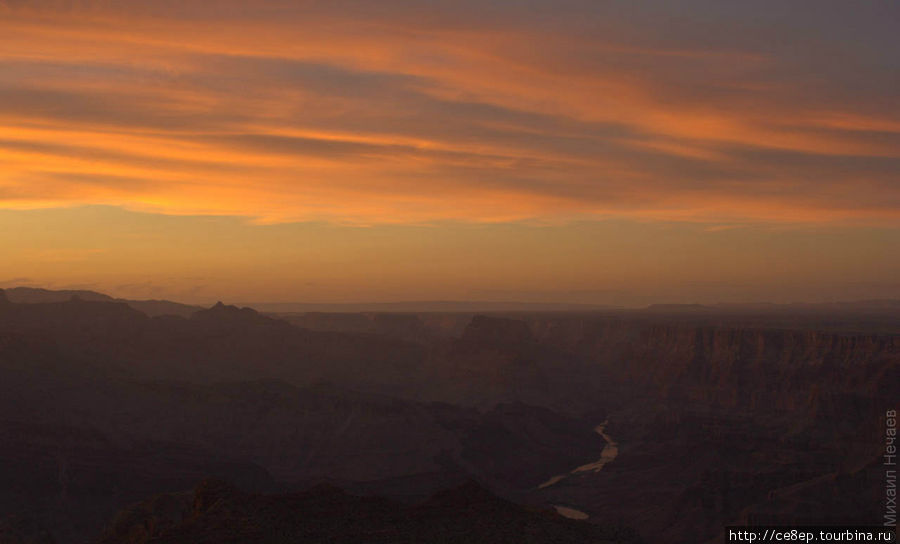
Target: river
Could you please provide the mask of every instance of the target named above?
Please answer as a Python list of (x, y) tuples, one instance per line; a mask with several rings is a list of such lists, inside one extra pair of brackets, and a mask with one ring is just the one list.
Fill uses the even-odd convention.
[[(595, 432), (605, 439), (606, 444), (601, 452), (601, 457), (596, 461), (580, 466), (569, 472), (554, 476), (538, 486), (541, 489), (552, 486), (567, 478), (572, 475), (587, 472), (599, 472), (606, 465), (611, 462), (617, 457), (619, 449), (618, 443), (609, 436), (605, 431), (608, 421), (608, 419), (594, 428)], [(583, 520), (589, 518), (588, 514), (567, 506), (557, 505), (553, 505), (559, 514), (567, 518)]]

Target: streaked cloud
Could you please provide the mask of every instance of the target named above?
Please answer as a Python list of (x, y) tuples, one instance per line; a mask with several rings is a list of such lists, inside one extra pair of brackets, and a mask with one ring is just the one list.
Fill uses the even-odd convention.
[(319, 220), (356, 224), (534, 220), (554, 222), (611, 216), (731, 224), (753, 222), (835, 222), (895, 224), (900, 220), (900, 111), (896, 102), (900, 41), (891, 30), (900, 8), (883, 2), (852, 4), (834, 2), (737, 4), (708, 2), (519, 2), (43, 2), (0, 3), (0, 207), (31, 208), (101, 204), (172, 214), (237, 215), (264, 223)]

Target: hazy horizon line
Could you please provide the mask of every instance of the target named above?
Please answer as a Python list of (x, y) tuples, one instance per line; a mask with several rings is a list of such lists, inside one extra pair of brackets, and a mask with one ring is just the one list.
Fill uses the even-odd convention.
[[(677, 302), (663, 299), (645, 304), (618, 304), (599, 302), (541, 301), (518, 299), (408, 299), (365, 301), (309, 301), (297, 300), (275, 301), (256, 301), (219, 299), (190, 302), (175, 298), (135, 298), (114, 296), (100, 290), (79, 288), (57, 289), (28, 285), (0, 286), (0, 291), (6, 291), (26, 289), (54, 293), (90, 293), (124, 301), (147, 301), (166, 302), (201, 308), (212, 307), (219, 303), (231, 306), (252, 308), (261, 312), (279, 312), (326, 311), (330, 309), (344, 309), (348, 311), (375, 311), (380, 308), (401, 308), (405, 311), (455, 311), (513, 311), (517, 309), (576, 310), (622, 310), (663, 309), (669, 307), (673, 309), (764, 306), (770, 307), (870, 304), (900, 304), (900, 297), (838, 299), (832, 300), (798, 300), (787, 302), (774, 302), (770, 300), (722, 300), (714, 302)], [(437, 307), (431, 310), (420, 309), (427, 306)]]

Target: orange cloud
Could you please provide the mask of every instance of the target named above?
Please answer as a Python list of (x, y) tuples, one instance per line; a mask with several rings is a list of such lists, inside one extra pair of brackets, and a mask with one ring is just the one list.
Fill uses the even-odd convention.
[(509, 5), (480, 19), (465, 9), (410, 10), (406, 4), (332, 6), (223, 2), (214, 9), (203, 3), (89, 3), (87, 8), (61, 11), (50, 2), (27, 8), (0, 8), (0, 207), (23, 208), (102, 204), (173, 214), (241, 215), (263, 223), (320, 220), (357, 224), (427, 222), (449, 219), (476, 221), (553, 220), (612, 216), (718, 222), (773, 221), (849, 221), (895, 223), (900, 217), (900, 117), (889, 105), (892, 89), (879, 87), (880, 65), (872, 61), (872, 83), (853, 92), (841, 73), (804, 75), (803, 61), (765, 45), (725, 35), (719, 45), (694, 43), (694, 33), (670, 36), (596, 14), (593, 28), (563, 12), (564, 24), (552, 24)]

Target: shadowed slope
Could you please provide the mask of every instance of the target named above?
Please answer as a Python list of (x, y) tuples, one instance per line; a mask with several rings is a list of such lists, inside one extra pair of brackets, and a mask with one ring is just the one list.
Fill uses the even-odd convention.
[(205, 480), (195, 491), (192, 499), (184, 494), (159, 497), (132, 507), (121, 513), (103, 535), (100, 544), (165, 544), (286, 543), (290, 542), (319, 543), (392, 543), (539, 544), (550, 543), (589, 544), (639, 542), (632, 532), (610, 530), (565, 519), (550, 511), (532, 511), (497, 497), (473, 481), (456, 488), (437, 493), (424, 503), (409, 507), (385, 499), (350, 495), (335, 487), (320, 485), (301, 493), (275, 496), (248, 494), (221, 482)]

